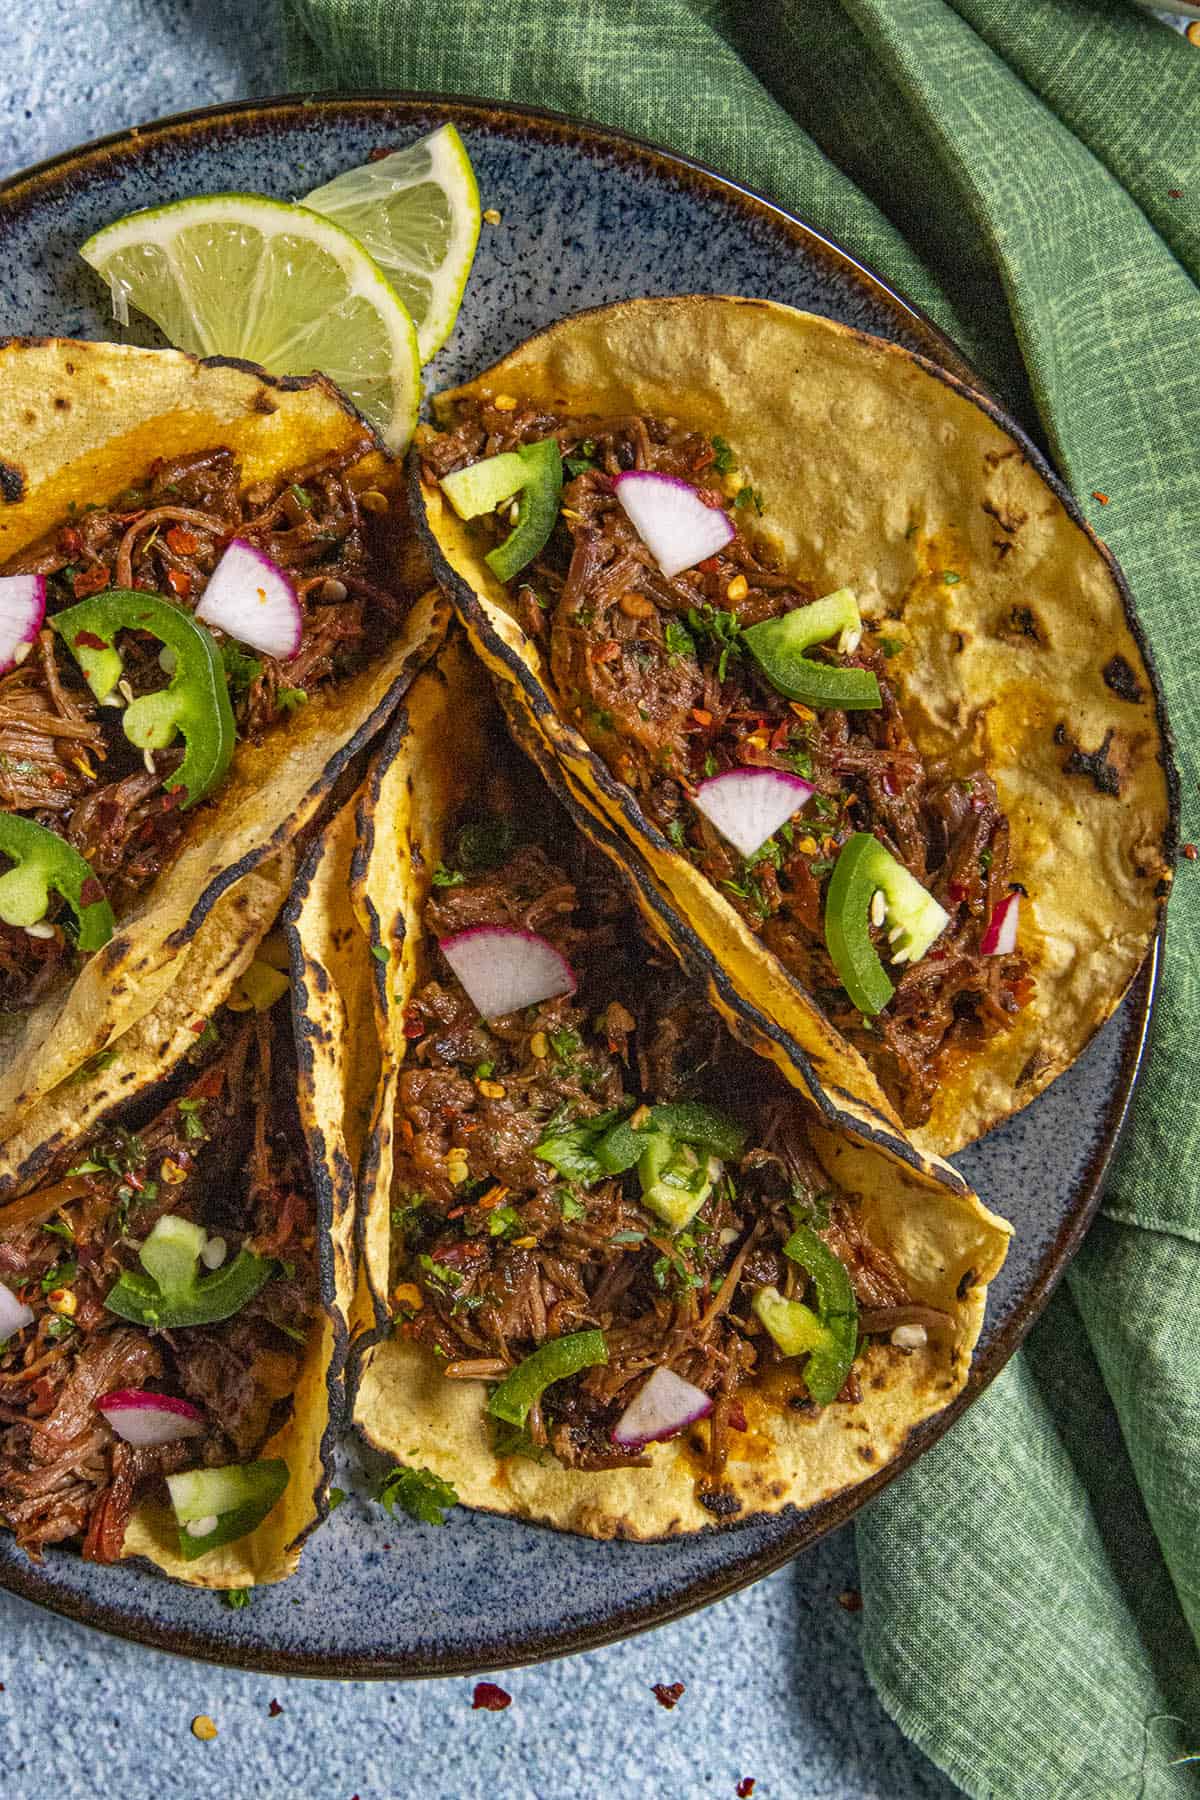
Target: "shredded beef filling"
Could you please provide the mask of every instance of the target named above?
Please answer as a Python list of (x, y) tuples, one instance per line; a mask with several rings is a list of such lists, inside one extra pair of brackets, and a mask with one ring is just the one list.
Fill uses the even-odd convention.
[[(763, 1106), (763, 1065), (733, 1044), (710, 1009), (687, 992), (672, 964), (651, 960), (608, 870), (572, 835), (552, 847), (521, 846), (494, 869), (441, 869), (425, 921), (433, 937), (483, 923), (516, 924), (542, 932), (570, 960), (580, 983), (576, 994), (486, 1024), (445, 967), (418, 991), (405, 1016), (411, 1052), (400, 1083), (393, 1224), (393, 1296), (401, 1332), (435, 1352), (448, 1379), (499, 1379), (545, 1341), (594, 1326), (605, 1332), (609, 1361), (554, 1385), (522, 1434), (499, 1428), (496, 1449), (556, 1458), (568, 1467), (599, 1470), (644, 1460), (612, 1443), (612, 1427), (651, 1371), (663, 1363), (715, 1398), (703, 1453), (703, 1485), (717, 1491), (733, 1433), (747, 1428), (739, 1393), (768, 1377), (795, 1406), (808, 1406), (802, 1359), (784, 1360), (749, 1309), (755, 1288), (774, 1283), (788, 1298), (804, 1298), (809, 1277), (781, 1252), (798, 1219), (812, 1222), (849, 1270), (858, 1296), (891, 1329), (888, 1310), (911, 1305), (901, 1275), (861, 1231), (852, 1198), (832, 1191), (807, 1145), (800, 1108), (788, 1097)], [(744, 1120), (752, 1147), (716, 1186), (691, 1224), (677, 1236), (643, 1205), (636, 1172), (581, 1186), (536, 1153), (552, 1119), (558, 1127), (637, 1103), (700, 1098)], [(858, 1397), (853, 1373), (840, 1398)]]
[[(979, 947), (993, 911), (1012, 886), (1008, 827), (991, 780), (983, 771), (963, 777), (923, 758), (908, 733), (888, 670), (886, 634), (843, 656), (828, 647), (811, 654), (876, 673), (884, 705), (876, 712), (813, 711), (779, 695), (738, 642), (738, 631), (816, 599), (812, 586), (767, 566), (744, 531), (759, 501), (733, 468), (729, 446), (641, 417), (567, 419), (528, 405), (505, 411), (488, 401), (466, 403), (452, 430), (422, 442), (424, 467), (432, 478), (539, 438), (557, 437), (567, 463), (560, 521), (544, 551), (513, 585), (516, 611), (547, 657), (560, 703), (618, 778), (634, 789), (647, 816), (715, 884), (868, 1061), (908, 1125), (926, 1121), (947, 1059), (975, 1048), (1005, 1028), (1033, 991), (1028, 966), (1020, 954), (984, 957)], [(822, 919), (826, 886), (841, 847), (852, 833), (870, 830), (948, 910), (952, 922), (920, 964), (890, 970), (897, 993), (883, 1013), (866, 1022), (848, 1000), (826, 948)], [(636, 467), (686, 480), (712, 505), (729, 508), (738, 533), (720, 553), (670, 579), (664, 576), (614, 496), (611, 476)], [(688, 793), (701, 779), (741, 765), (773, 767), (803, 775), (817, 791), (800, 816), (747, 861), (689, 804)], [(872, 933), (886, 962), (888, 944), (877, 927)]]
[[(66, 523), (4, 566), (2, 574), (30, 572), (47, 576), (47, 615), (112, 586), (154, 591), (194, 611), (228, 542), (234, 535), (260, 548), (292, 575), (303, 613), (303, 639), (298, 655), (286, 662), (244, 651), (219, 631), (239, 736), (255, 739), (286, 720), (316, 689), (350, 675), (386, 646), (414, 598), (429, 585), (428, 571), (397, 500), (383, 513), (363, 509), (348, 472), (369, 446), (365, 439), (287, 475), (244, 488), (233, 453), (221, 448), (153, 466), (143, 486), (126, 491), (112, 507), (83, 507)], [(122, 734), (120, 709), (97, 705), (70, 653), (47, 623), (27, 660), (0, 680), (0, 809), (25, 814), (65, 837), (88, 859), (115, 908), (124, 908), (167, 867), (185, 826), (177, 799), (163, 784), (182, 756), (179, 748), (157, 755), (153, 774)], [(42, 940), (0, 923), (0, 1014), (33, 1006), (73, 955), (64, 903), (52, 902), (53, 938)], [(140, 695), (165, 685), (158, 640), (126, 631), (119, 640), (131, 691)]]
[[(235, 1026), (215, 1061), (138, 1133), (108, 1129), (78, 1152), (72, 1169), (0, 1212), (0, 1279), (34, 1310), (35, 1321), (0, 1348), (0, 1518), (35, 1561), (45, 1545), (80, 1539), (86, 1558), (109, 1563), (120, 1558), (126, 1526), (137, 1504), (155, 1493), (163, 1477), (184, 1468), (250, 1460), (285, 1414), (316, 1308), (315, 1209), (295, 1113), (295, 1068), (266, 1015)], [(103, 1300), (123, 1271), (137, 1266), (137, 1249), (164, 1212), (197, 1221), (226, 1241), (229, 1260), (243, 1247), (281, 1259), (282, 1271), (237, 1315), (220, 1325), (173, 1331), (142, 1331), (105, 1310)], [(121, 1388), (147, 1389), (187, 1397), (205, 1411), (205, 1436), (161, 1447), (134, 1448), (118, 1440), (95, 1403)], [(65, 1288), (74, 1298), (74, 1312), (56, 1311), (52, 1298)]]

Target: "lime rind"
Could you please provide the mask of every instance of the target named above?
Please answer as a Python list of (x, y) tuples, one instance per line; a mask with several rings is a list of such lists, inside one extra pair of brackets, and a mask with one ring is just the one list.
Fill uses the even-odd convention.
[(414, 430), (420, 396), (420, 356), (415, 326), (400, 295), (361, 243), (342, 225), (308, 209), (250, 194), (226, 193), (189, 199), (131, 214), (96, 233), (82, 246), (81, 255), (109, 285), (118, 319), (127, 318), (130, 304), (149, 315), (175, 345), (200, 356), (224, 355), (245, 358), (280, 376), (321, 370), (345, 392), (395, 454), (404, 450)]
[(413, 144), (340, 175), (306, 195), (301, 204), (337, 222), (353, 233), (385, 272), (404, 299), (416, 323), (421, 360), (427, 363), (445, 342), (456, 321), (476, 251), (481, 222), (478, 189), (469, 156), (455, 125), (447, 124)]

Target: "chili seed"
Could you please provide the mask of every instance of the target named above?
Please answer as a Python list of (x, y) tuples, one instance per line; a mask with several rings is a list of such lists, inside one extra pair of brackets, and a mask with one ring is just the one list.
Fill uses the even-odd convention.
[(70, 1318), (76, 1314), (78, 1302), (76, 1296), (70, 1288), (58, 1288), (51, 1291), (47, 1297), (50, 1310), (63, 1317)]
[(502, 220), (502, 215), (500, 211), (492, 206), (483, 210), (482, 215), (483, 220), (491, 225), (499, 225)]
[(726, 589), (726, 598), (735, 602), (744, 599), (747, 595), (750, 588), (747, 579), (744, 574), (739, 574), (731, 580)]
[(338, 579), (330, 577), (321, 584), (320, 597), (325, 602), (336, 603), (346, 599), (348, 591), (346, 585)]
[(186, 1181), (188, 1174), (187, 1169), (174, 1159), (167, 1156), (162, 1162), (159, 1173), (162, 1181), (168, 1185), (178, 1185)]
[(191, 1729), (194, 1736), (200, 1741), (207, 1742), (215, 1740), (218, 1735), (218, 1728), (212, 1718), (206, 1715), (197, 1715), (192, 1722)]
[(516, 410), (518, 403), (516, 397), (506, 394), (500, 394), (495, 397), (493, 404), (495, 410), (502, 412), (512, 412)]
[(359, 497), (359, 505), (372, 514), (382, 514), (387, 512), (389, 504), (387, 497), (377, 489), (367, 489)]
[(543, 1059), (547, 1056), (549, 1047), (546, 1034), (539, 1031), (531, 1037), (529, 1045), (530, 1052), (536, 1059)]
[(478, 1092), (485, 1098), (498, 1100), (505, 1098), (506, 1090), (504, 1084), (491, 1080), (484, 1079), (477, 1082)]
[(886, 915), (886, 900), (882, 889), (876, 889), (872, 897), (870, 912), (871, 923), (877, 927), (883, 926)]

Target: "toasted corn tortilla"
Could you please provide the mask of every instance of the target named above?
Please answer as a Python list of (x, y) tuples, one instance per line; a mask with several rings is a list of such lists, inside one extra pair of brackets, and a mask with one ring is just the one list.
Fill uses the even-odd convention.
[(0, 1147), (0, 1203), (33, 1188), (68, 1146), (133, 1097), (164, 1079), (196, 1044), (206, 1021), (224, 1004), (286, 900), (295, 870), (294, 849), (289, 845), (242, 880), (218, 901), (196, 934), (178, 982), (167, 991), (156, 1008), (125, 1033), (100, 1060), (104, 1065), (93, 1072), (85, 1066), (44, 1097)]
[[(868, 1231), (898, 1264), (915, 1299), (949, 1313), (954, 1325), (911, 1354), (878, 1344), (858, 1366), (864, 1399), (806, 1418), (751, 1390), (746, 1408), (751, 1426), (726, 1473), (743, 1517), (815, 1504), (864, 1481), (898, 1456), (915, 1426), (946, 1407), (965, 1383), (984, 1312), (987, 1285), (1003, 1262), (1011, 1229), (959, 1181), (949, 1186), (929, 1172), (831, 1131), (810, 1109), (812, 1145), (833, 1182), (860, 1196)], [(360, 1181), (369, 1292), (380, 1324), (360, 1345), (352, 1418), (371, 1446), (406, 1463), (424, 1465), (451, 1482), (463, 1503), (600, 1538), (659, 1539), (714, 1526), (713, 1516), (696, 1499), (696, 1469), (685, 1440), (651, 1447), (651, 1466), (585, 1474), (519, 1457), (497, 1458), (491, 1447), (485, 1384), (446, 1380), (431, 1354), (386, 1332), (391, 1187), (390, 1112), (376, 1118), (376, 1134), (388, 1134), (388, 1147), (369, 1143)], [(421, 931), (421, 914), (456, 811), (479, 779), (498, 722), (487, 716), (481, 680), (452, 643), (415, 683), (368, 783), (365, 804), (371, 816), (366, 885), (394, 952), (383, 997), (384, 1060), (399, 1069), (404, 1053), (403, 1012), (414, 992), (427, 977), (431, 947)], [(453, 731), (454, 756), (444, 749)]]
[(344, 1381), (355, 1276), (353, 1254), (355, 1198), (354, 1166), (360, 1153), (378, 1066), (363, 959), (346, 964), (346, 892), (355, 839), (356, 811), (353, 799), (336, 813), (311, 849), (297, 877), (283, 917), (292, 972), (291, 1015), (297, 1043), (299, 1113), (314, 1185), (319, 1243), (320, 1315), (313, 1325), (289, 1417), (258, 1454), (263, 1458), (283, 1457), (291, 1476), (283, 1497), (252, 1534), (190, 1562), (178, 1553), (178, 1525), (168, 1507), (146, 1505), (135, 1514), (125, 1537), (124, 1556), (148, 1559), (166, 1574), (195, 1586), (221, 1589), (274, 1583), (295, 1571), (303, 1543), (327, 1513), (335, 1443), (344, 1412)]
[[(375, 663), (333, 689), (319, 690), (289, 722), (258, 743), (239, 744), (227, 779), (212, 799), (197, 806), (179, 852), (165, 874), (147, 890), (104, 948), (85, 960), (73, 982), (50, 995), (27, 1015), (15, 1040), (6, 1040), (0, 1075), (0, 1142), (50, 1091), (144, 1018), (184, 975), (185, 961), (197, 933), (222, 895), (290, 841), (319, 812), (344, 767), (383, 725), (415, 670), (439, 639), (445, 623), (445, 603), (430, 595), (414, 608), (401, 635)], [(58, 339), (0, 346), (0, 561), (12, 556), (66, 516), (68, 503), (106, 502), (143, 475), (152, 461), (222, 444), (240, 456), (247, 485), (365, 437), (361, 420), (323, 377), (271, 379), (248, 365), (203, 363), (180, 353)], [(361, 467), (373, 486), (396, 479), (374, 454)]]
[[(1177, 784), (1160, 696), (1122, 574), (1038, 452), (989, 402), (918, 356), (829, 321), (766, 301), (695, 296), (628, 302), (568, 319), (526, 343), (467, 386), (437, 397), (434, 411), (447, 423), (462, 396), (507, 394), (569, 413), (653, 413), (731, 442), (743, 476), (764, 498), (755, 535), (777, 560), (824, 591), (852, 587), (867, 621), (882, 622), (907, 647), (890, 665), (917, 748), (963, 772), (982, 766), (993, 776), (1011, 826), (1014, 872), (1031, 896), (1022, 910), (1020, 947), (1032, 964), (1038, 989), (1009, 1030), (946, 1065), (931, 1120), (911, 1134), (918, 1146), (949, 1153), (1021, 1108), (1073, 1061), (1117, 1005), (1148, 951), (1170, 884), (1176, 836)], [(493, 671), (514, 686), (568, 779), (638, 850), (659, 886), (727, 970), (743, 997), (786, 1035), (797, 1070), (811, 1091), (839, 1084), (859, 1102), (840, 1109), (853, 1127), (860, 1107), (895, 1118), (865, 1063), (841, 1038), (831, 1054), (811, 1001), (723, 898), (646, 819), (635, 799), (556, 709), (546, 669), (487, 567), (475, 539), (434, 490), (424, 490), (428, 526), (441, 555), (438, 572)]]

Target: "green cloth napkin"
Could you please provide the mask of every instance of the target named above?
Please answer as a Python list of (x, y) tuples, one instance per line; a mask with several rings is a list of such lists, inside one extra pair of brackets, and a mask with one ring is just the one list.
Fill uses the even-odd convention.
[[(402, 86), (524, 100), (606, 122), (696, 156), (801, 212), (921, 303), (1040, 434), (1128, 572), (1153, 641), (1179, 741), (1187, 836), (1199, 836), (1200, 652), (1200, 52), (1121, 0), (499, 0), (283, 0), (293, 86)], [(907, 1734), (968, 1793), (994, 1800), (1176, 1796), (1200, 1790), (1200, 1717), (1200, 931), (1193, 865), (1181, 864), (1152, 1062), (1100, 1216), (1067, 1280), (1025, 1348), (953, 1432), (865, 1511), (859, 1529), (866, 1664), (884, 1704)]]

